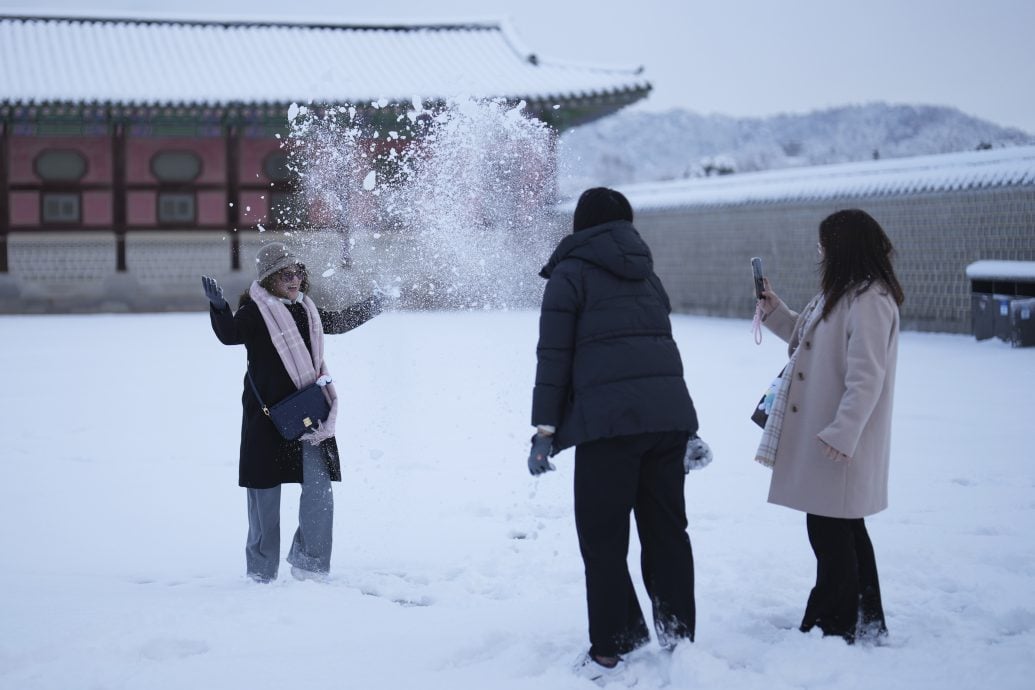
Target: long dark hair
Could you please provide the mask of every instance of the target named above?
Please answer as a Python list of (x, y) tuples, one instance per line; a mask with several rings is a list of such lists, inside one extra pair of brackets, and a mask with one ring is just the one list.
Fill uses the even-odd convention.
[(885, 287), (900, 306), (904, 300), (904, 292), (894, 272), (891, 261), (895, 249), (879, 223), (866, 212), (858, 209), (846, 209), (834, 213), (823, 220), (819, 227), (819, 243), (823, 250), (821, 286), (825, 301), (822, 317), (826, 318), (841, 299), (851, 290), (861, 293), (875, 283), (879, 283)]

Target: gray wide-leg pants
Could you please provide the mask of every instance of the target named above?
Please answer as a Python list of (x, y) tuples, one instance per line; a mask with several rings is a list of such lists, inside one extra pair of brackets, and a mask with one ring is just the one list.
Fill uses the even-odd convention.
[[(299, 523), (287, 559), (290, 564), (307, 571), (325, 573), (329, 571), (332, 544), (333, 498), (329, 473), (320, 448), (303, 441), (303, 477), (299, 507)], [(246, 547), (246, 559), (248, 576), (260, 581), (276, 580), (280, 557), (280, 510), (281, 486), (268, 489), (247, 489), (247, 497), (249, 529)]]

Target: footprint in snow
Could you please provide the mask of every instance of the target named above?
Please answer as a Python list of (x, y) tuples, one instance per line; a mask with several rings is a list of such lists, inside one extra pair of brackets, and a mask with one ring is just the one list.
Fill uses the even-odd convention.
[(386, 571), (375, 571), (371, 574), (377, 577), (377, 581), (373, 582), (366, 578), (367, 581), (354, 585), (362, 594), (387, 600), (404, 607), (428, 607), (434, 603), (434, 599), (430, 596), (413, 591), (422, 588), (430, 584), (428, 578), (420, 575), (411, 575), (407, 573)]
[(180, 638), (156, 638), (147, 642), (141, 647), (140, 652), (143, 657), (156, 661), (163, 661), (181, 659), (206, 653), (210, 650), (208, 643), (201, 640)]
[(371, 596), (387, 600), (406, 608), (413, 607), (427, 607), (432, 605), (433, 601), (430, 597), (422, 595), (418, 596), (395, 595), (376, 587), (361, 587), (360, 592), (367, 596)]

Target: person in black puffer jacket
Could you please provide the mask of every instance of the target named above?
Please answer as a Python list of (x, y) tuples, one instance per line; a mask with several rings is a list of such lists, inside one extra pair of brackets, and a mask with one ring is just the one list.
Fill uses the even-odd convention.
[(626, 566), (630, 513), (634, 511), (642, 549), (642, 575), (652, 602), (658, 641), (669, 649), (681, 640), (693, 640), (695, 625), (693, 558), (687, 527), (684, 493), (684, 459), (689, 439), (699, 430), (695, 409), (684, 380), (681, 358), (671, 332), (669, 299), (654, 269), (650, 250), (633, 225), (633, 211), (627, 199), (616, 190), (595, 187), (581, 194), (574, 213), (573, 233), (561, 241), (541, 273), (548, 280), (541, 309), (532, 420), (536, 430), (529, 459), (529, 470), (535, 475), (554, 468), (548, 457), (575, 445), (574, 509), (580, 548), (585, 566), (591, 648), (580, 664), (581, 673), (614, 674), (623, 655), (646, 643), (650, 637)]

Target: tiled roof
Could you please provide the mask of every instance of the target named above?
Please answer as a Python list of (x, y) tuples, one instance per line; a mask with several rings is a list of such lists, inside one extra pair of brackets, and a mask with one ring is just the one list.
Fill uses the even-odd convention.
[(966, 276), (973, 280), (1004, 280), (1009, 281), (1013, 280), (1027, 282), (1035, 282), (1035, 261), (982, 260), (969, 264), (966, 268)]
[(415, 95), (429, 101), (459, 96), (500, 97), (538, 102), (565, 101), (617, 96), (630, 102), (644, 96), (651, 86), (640, 69), (590, 67), (542, 60), (524, 50), (503, 21), (442, 24), (301, 24), (277, 22), (17, 16), (0, 13), (0, 103), (25, 104), (52, 102), (107, 103), (141, 105), (250, 103), (357, 103), (385, 98), (392, 102), (410, 102)]
[[(637, 210), (788, 202), (832, 199), (846, 197), (870, 197), (1010, 186), (1031, 186), (1035, 193), (1035, 145), (989, 150), (776, 170), (656, 183), (622, 186), (621, 190)], [(573, 202), (560, 208), (573, 207)]]

